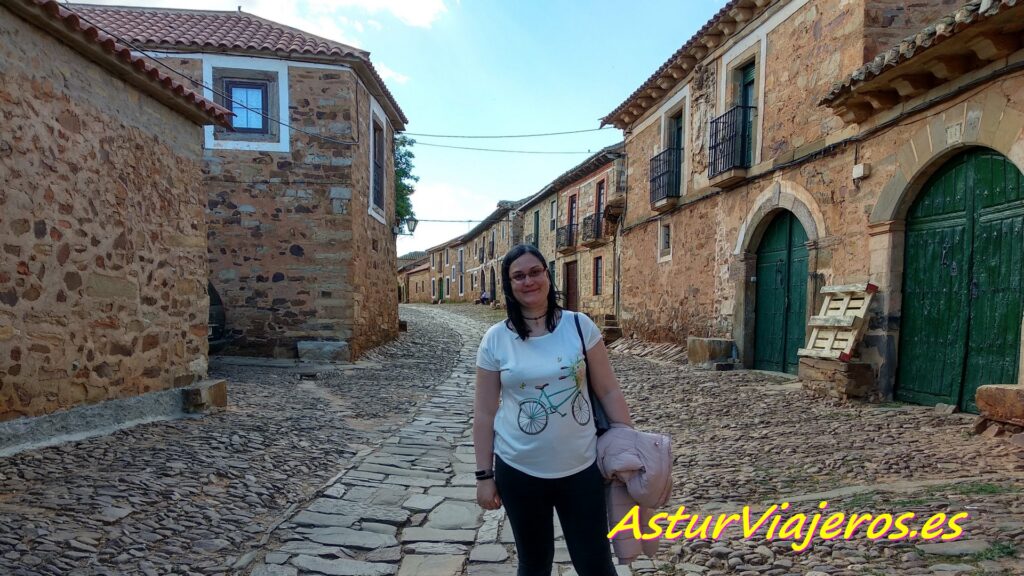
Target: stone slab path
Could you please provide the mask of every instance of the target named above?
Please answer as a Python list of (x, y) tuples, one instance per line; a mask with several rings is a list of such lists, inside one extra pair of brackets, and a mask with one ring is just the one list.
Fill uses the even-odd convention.
[[(262, 561), (252, 569), (253, 576), (335, 575), (340, 576), (503, 576), (515, 574), (514, 542), (503, 510), (484, 511), (475, 503), (475, 462), (471, 434), (476, 350), (487, 324), (463, 317), (459, 322), (462, 345), (449, 379), (434, 388), (432, 397), (418, 408), (412, 420), (383, 441), (382, 446), (357, 454), (351, 467), (325, 486), (318, 497), (281, 525), (273, 534)], [(556, 531), (556, 555), (553, 576), (574, 575), (560, 531)], [(629, 575), (632, 571), (623, 565), (618, 574)]]

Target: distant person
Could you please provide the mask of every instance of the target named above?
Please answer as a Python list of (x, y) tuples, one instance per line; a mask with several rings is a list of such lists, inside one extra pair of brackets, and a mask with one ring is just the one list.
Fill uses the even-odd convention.
[[(494, 510), (504, 505), (513, 532), (518, 556), (518, 576), (551, 576), (554, 551), (553, 510), (557, 512), (573, 566), (579, 576), (616, 576), (610, 550), (604, 480), (597, 464), (597, 440), (588, 388), (591, 384), (611, 421), (631, 426), (628, 406), (613, 373), (599, 329), (587, 316), (559, 308), (544, 255), (533, 245), (517, 245), (503, 258), (501, 272), (508, 319), (493, 325), (484, 336), (478, 350), (473, 432), (477, 472), (477, 501), (483, 509)], [(587, 383), (584, 348), (593, 382)]]
[(488, 304), (490, 299), (489, 293), (486, 289), (482, 292), (481, 297), (481, 304), (485, 304), (484, 305)]

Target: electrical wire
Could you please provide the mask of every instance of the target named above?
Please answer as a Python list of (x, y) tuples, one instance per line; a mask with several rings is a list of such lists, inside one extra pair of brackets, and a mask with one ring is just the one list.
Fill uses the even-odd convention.
[(606, 127), (557, 132), (529, 134), (505, 135), (458, 135), (436, 134), (405, 132), (406, 135), (420, 137), (447, 138), (478, 139), (495, 139), (543, 137), (603, 131), (615, 128), (612, 126), (606, 126)]
[(162, 60), (151, 55), (141, 48), (113, 32), (106, 29), (70, 7), (69, 3), (63, 3), (63, 7), (74, 14), (80, 19), (88, 23), (97, 29), (103, 32), (162, 67), (187, 80), (210, 91), (235, 107), (244, 109), (258, 115), (283, 127), (330, 143), (349, 146), (359, 144), (358, 140), (352, 141), (343, 141), (325, 136), (296, 127), (264, 113), (260, 110), (251, 108), (234, 100), (229, 96), (201, 82), (166, 64)]
[[(237, 102), (228, 96), (172, 67), (117, 34), (104, 28), (92, 20), (71, 8), (69, 4), (65, 2), (62, 6), (82, 20), (86, 22), (162, 67), (187, 80), (210, 91), (235, 107), (252, 112), (283, 127), (326, 142), (347, 146), (359, 144), (358, 140), (354, 141), (342, 141), (296, 127), (266, 114), (261, 111)], [(557, 155), (590, 154), (590, 151), (536, 151), (493, 149), (455, 146), (417, 142), (417, 145), (441, 148), (486, 152), (543, 155)], [(542, 136), (595, 131), (606, 128), (603, 127), (596, 129), (536, 135)], [(434, 135), (436, 137), (448, 137), (471, 138), (475, 136), (456, 136)], [(518, 136), (498, 136), (501, 137), (527, 137), (535, 135), (520, 135)], [(417, 134), (421, 136), (431, 136), (423, 134)], [(410, 133), (405, 133), (411, 135), (418, 135)]]
[(592, 154), (592, 151), (535, 151), (519, 150), (497, 149), (457, 146), (427, 143), (417, 141), (415, 145), (440, 148), (487, 152), (526, 154), (541, 155), (563, 155), (586, 154)]

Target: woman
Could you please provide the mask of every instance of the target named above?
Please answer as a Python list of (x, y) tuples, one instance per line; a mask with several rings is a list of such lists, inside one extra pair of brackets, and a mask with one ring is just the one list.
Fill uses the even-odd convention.
[[(517, 245), (503, 258), (501, 272), (508, 319), (491, 327), (483, 338), (478, 353), (473, 433), (477, 470), (477, 501), (483, 509), (494, 510), (504, 505), (514, 534), (519, 562), (518, 576), (550, 576), (554, 551), (553, 510), (557, 512), (574, 569), (581, 576), (611, 576), (615, 574), (607, 538), (608, 528), (603, 479), (596, 463), (596, 437), (587, 387), (592, 384), (611, 421), (632, 425), (628, 408), (613, 372), (598, 328), (587, 316), (560, 309), (542, 253), (531, 245)], [(577, 318), (585, 341), (592, 382), (586, 382), (582, 340), (576, 326)]]

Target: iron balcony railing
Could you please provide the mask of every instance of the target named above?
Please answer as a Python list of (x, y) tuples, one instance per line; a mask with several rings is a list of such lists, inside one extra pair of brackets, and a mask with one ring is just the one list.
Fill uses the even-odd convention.
[(752, 148), (753, 120), (756, 113), (756, 107), (750, 106), (735, 106), (721, 116), (711, 121), (710, 126), (709, 169), (709, 178), (713, 178), (731, 169), (750, 167), (752, 160)]
[(573, 224), (568, 224), (557, 229), (556, 236), (556, 249), (570, 248), (576, 246), (577, 225)]
[(652, 204), (671, 197), (679, 197), (680, 193), (682, 148), (669, 148), (650, 159), (650, 200)]
[(587, 242), (599, 240), (605, 237), (603, 212), (587, 215), (582, 221), (581, 230), (581, 242)]

